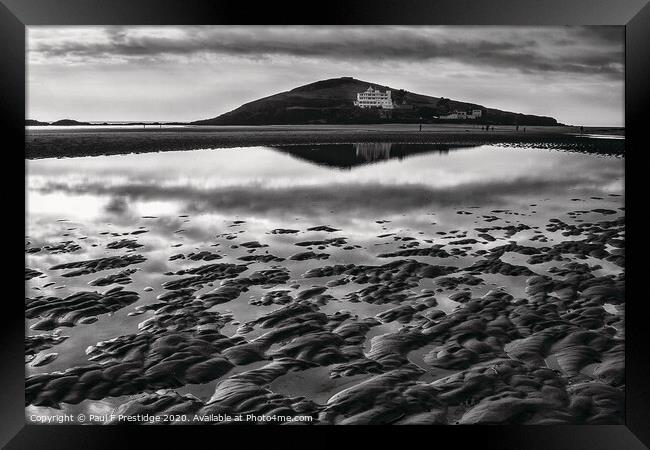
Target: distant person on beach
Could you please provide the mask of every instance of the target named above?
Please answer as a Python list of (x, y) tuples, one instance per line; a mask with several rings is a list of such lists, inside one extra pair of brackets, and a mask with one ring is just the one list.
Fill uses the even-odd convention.
[(583, 134), (584, 130), (584, 127), (582, 126), (580, 126), (580, 134)]
[(516, 131), (520, 130), (519, 129), (519, 125), (516, 125)]
[(419, 131), (422, 131), (422, 124), (419, 124)]

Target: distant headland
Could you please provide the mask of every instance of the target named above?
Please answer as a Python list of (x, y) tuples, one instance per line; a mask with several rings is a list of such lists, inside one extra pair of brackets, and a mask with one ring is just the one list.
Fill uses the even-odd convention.
[(110, 122), (87, 122), (70, 119), (64, 119), (52, 122), (48, 122), (31, 119), (25, 119), (25, 126), (98, 126), (133, 125), (140, 125), (144, 126), (151, 125), (155, 126), (160, 125), (187, 125), (187, 122)]

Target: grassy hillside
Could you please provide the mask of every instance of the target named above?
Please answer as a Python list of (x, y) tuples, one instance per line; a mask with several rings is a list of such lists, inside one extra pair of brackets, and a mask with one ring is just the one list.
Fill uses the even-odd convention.
[[(434, 118), (457, 109), (463, 110), (482, 109), (484, 117), (471, 123), (537, 125), (556, 125), (557, 121), (550, 117), (527, 115), (487, 108), (481, 105), (428, 96), (347, 77), (320, 81), (247, 103), (231, 111), (214, 118), (192, 122), (197, 125), (257, 125), (280, 124), (327, 124), (390, 123), (445, 122)], [(353, 105), (357, 93), (366, 90), (369, 86), (384, 91), (388, 89), (392, 91), (392, 98), (397, 107), (393, 110), (371, 109), (361, 109)]]

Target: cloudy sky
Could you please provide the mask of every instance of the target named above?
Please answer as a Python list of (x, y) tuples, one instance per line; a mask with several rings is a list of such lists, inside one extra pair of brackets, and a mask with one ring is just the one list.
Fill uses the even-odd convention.
[(373, 26), (345, 27), (190, 26), (180, 27), (34, 27), (27, 30), (28, 62), (27, 117), (48, 122), (64, 118), (88, 121), (140, 120), (151, 121), (190, 121), (217, 116), (250, 101), (322, 79), (347, 76), (427, 95), (440, 96), (510, 111), (552, 116), (564, 123), (594, 126), (624, 126), (624, 36), (622, 27), (379, 27)]

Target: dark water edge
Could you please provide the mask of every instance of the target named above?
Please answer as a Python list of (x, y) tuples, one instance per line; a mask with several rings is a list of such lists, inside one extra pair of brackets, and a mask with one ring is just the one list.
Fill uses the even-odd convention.
[(154, 130), (115, 130), (89, 131), (85, 130), (27, 131), (25, 137), (25, 159), (90, 156), (137, 153), (193, 150), (211, 148), (226, 148), (260, 146), (277, 146), (370, 143), (447, 145), (458, 147), (486, 145), (497, 145), (544, 148), (607, 155), (625, 155), (625, 139), (593, 138), (587, 136), (533, 132), (524, 133), (502, 132), (441, 133), (435, 132), (352, 131), (343, 129), (317, 131), (291, 130), (236, 131)]

